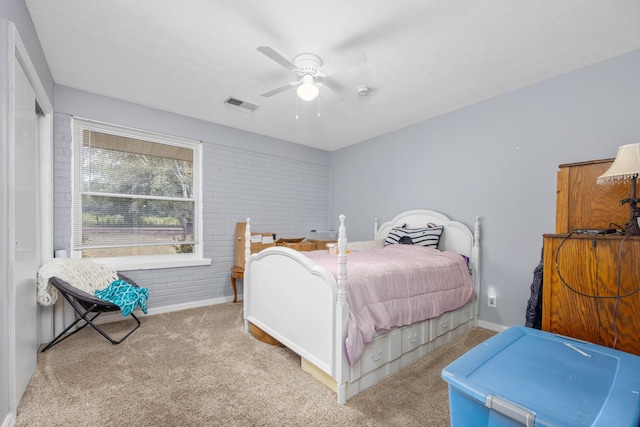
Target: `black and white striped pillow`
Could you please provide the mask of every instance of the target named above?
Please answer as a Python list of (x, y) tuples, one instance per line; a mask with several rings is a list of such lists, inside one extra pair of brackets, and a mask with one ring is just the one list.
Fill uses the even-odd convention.
[(441, 234), (443, 230), (443, 226), (432, 226), (434, 227), (420, 228), (412, 228), (396, 227), (392, 228), (385, 239), (385, 245), (394, 244), (410, 244), (434, 248), (437, 248)]

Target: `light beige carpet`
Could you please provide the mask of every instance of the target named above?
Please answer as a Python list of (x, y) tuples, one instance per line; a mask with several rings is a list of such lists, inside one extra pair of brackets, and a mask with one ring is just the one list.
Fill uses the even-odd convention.
[[(476, 328), (463, 334), (447, 345), (439, 347), (430, 355), (349, 400), (346, 405), (339, 405), (335, 394), (300, 368), (300, 358), (288, 350), (263, 343), (243, 332), (242, 305), (230, 303), (141, 318), (142, 326), (120, 345), (112, 345), (90, 327), (43, 353), (39, 353), (37, 369), (17, 410), (17, 426), (123, 426), (127, 425), (152, 426), (330, 426), (347, 425), (370, 426), (449, 426), (447, 383), (440, 377), (441, 370), (467, 350), (493, 335), (492, 331)], [(116, 333), (129, 325), (126, 321), (104, 325), (111, 332)]]

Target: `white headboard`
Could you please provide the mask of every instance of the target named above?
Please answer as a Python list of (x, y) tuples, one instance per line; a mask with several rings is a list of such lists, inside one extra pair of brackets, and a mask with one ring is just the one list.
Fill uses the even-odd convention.
[[(378, 229), (375, 236), (376, 240), (384, 240), (389, 232), (394, 227), (401, 227), (406, 224), (406, 228), (420, 228), (425, 227), (430, 223), (444, 226), (443, 232), (440, 239), (438, 247), (441, 250), (446, 250), (456, 252), (467, 256), (472, 257), (474, 245), (474, 235), (467, 226), (459, 222), (450, 220), (447, 216), (435, 211), (418, 209), (407, 211), (398, 215), (390, 221), (383, 223)], [(478, 225), (476, 222), (476, 233), (479, 233), (478, 229)]]

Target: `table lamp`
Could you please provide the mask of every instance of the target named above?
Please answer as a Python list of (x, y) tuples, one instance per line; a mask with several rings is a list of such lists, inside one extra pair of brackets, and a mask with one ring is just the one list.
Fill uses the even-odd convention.
[(638, 224), (638, 219), (640, 216), (640, 210), (637, 205), (640, 199), (636, 197), (636, 184), (638, 176), (640, 173), (640, 143), (623, 145), (619, 147), (617, 155), (611, 167), (602, 175), (597, 178), (597, 184), (611, 184), (630, 181), (630, 197), (621, 200), (620, 203), (624, 204), (628, 203), (630, 207), (630, 218), (624, 227), (625, 234), (632, 235), (640, 235), (640, 228)]

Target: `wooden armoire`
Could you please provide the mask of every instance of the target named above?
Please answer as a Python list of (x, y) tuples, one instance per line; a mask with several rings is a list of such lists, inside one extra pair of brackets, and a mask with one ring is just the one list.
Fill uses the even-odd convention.
[(560, 165), (557, 178), (556, 233), (544, 235), (544, 260), (542, 329), (551, 332), (591, 342), (635, 354), (640, 356), (640, 237), (620, 234), (576, 234), (571, 232), (581, 229), (602, 229), (623, 227), (629, 219), (629, 205), (621, 205), (620, 200), (629, 197), (629, 182), (610, 185), (598, 185), (595, 180), (608, 169), (614, 159)]

